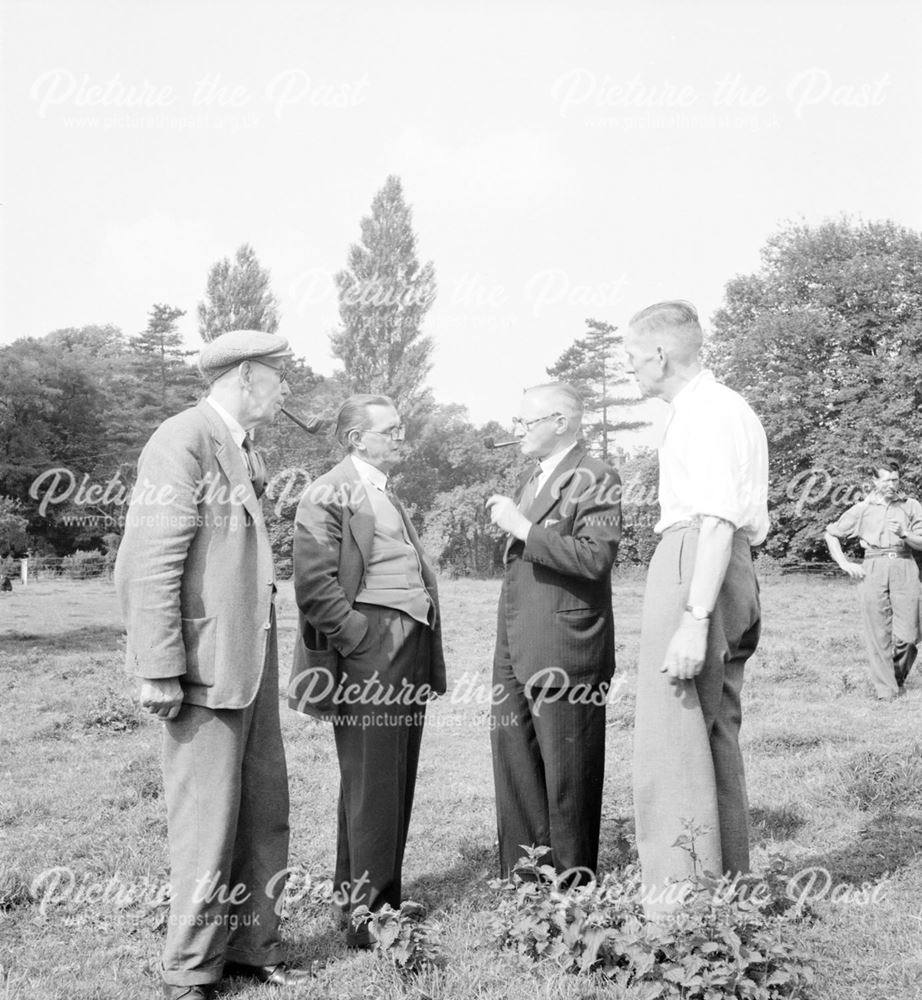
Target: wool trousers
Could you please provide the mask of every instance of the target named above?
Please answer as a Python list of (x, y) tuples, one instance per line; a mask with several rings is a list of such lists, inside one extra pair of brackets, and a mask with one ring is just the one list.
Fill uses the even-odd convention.
[[(635, 721), (633, 775), (637, 846), (642, 868), (645, 907), (648, 913), (669, 912), (679, 904), (682, 894), (668, 886), (696, 875), (730, 876), (749, 870), (748, 801), (739, 737), (744, 664), (757, 647), (760, 629), (760, 604), (749, 544), (741, 532), (734, 534), (729, 566), (710, 621), (705, 664), (700, 674), (690, 681), (674, 680), (661, 670), (670, 640), (680, 623), (686, 605), (698, 540), (697, 527), (684, 526), (665, 531), (649, 567), (643, 607)], [(691, 826), (695, 831), (693, 845), (675, 846)]]
[(163, 769), (171, 868), (171, 906), (162, 961), (163, 982), (181, 987), (219, 981), (225, 961), (254, 965), (274, 964), (284, 959), (279, 933), (279, 900), (284, 891), (289, 841), (289, 806), (287, 772), (280, 727), (276, 635), (274, 610), (263, 675), (255, 700), (244, 709), (216, 710), (184, 703), (177, 718), (164, 724)]

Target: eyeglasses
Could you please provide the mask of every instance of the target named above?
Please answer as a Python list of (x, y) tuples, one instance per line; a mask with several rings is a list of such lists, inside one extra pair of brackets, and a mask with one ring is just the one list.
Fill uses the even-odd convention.
[(365, 433), (373, 433), (388, 437), (393, 441), (398, 442), (404, 440), (406, 431), (404, 425), (400, 424), (393, 427), (381, 430), (369, 429), (365, 429)]
[(253, 359), (259, 364), (276, 372), (280, 383), (284, 381), (288, 378), (290, 371), (288, 364), (284, 364), (277, 366), (262, 361), (258, 359)]
[(544, 421), (562, 416), (558, 411), (550, 414), (530, 420), (525, 420), (522, 418), (516, 417), (512, 418), (511, 424), (514, 432), (520, 428), (526, 433), (530, 431), (536, 425)]

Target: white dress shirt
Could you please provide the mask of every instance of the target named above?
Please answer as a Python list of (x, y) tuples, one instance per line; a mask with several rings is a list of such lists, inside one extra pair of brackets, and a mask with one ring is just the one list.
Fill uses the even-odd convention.
[(205, 400), (217, 413), (222, 420), (227, 426), (233, 440), (243, 454), (243, 442), (248, 432), (239, 423), (223, 406), (217, 402), (213, 395), (209, 395)]
[(545, 458), (539, 462), (540, 470), (541, 470), (536, 482), (536, 495), (542, 490), (566, 455), (570, 453), (576, 446), (578, 442), (574, 441), (570, 446), (563, 450)]
[(661, 533), (671, 525), (703, 515), (718, 516), (743, 531), (753, 546), (763, 542), (769, 530), (767, 503), (768, 481), (768, 452), (766, 436), (759, 419), (741, 396), (715, 380), (711, 371), (703, 370), (684, 386), (671, 403), (671, 412), (659, 451), (660, 472), (659, 497), (661, 516), (654, 530)]

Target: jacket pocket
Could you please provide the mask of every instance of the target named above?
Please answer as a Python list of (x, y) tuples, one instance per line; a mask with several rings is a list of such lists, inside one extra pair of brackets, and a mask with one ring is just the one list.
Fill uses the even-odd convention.
[(186, 653), (186, 673), (183, 679), (186, 683), (213, 687), (215, 671), (215, 639), (217, 616), (210, 617), (191, 619), (183, 618), (181, 622), (182, 628), (182, 635)]

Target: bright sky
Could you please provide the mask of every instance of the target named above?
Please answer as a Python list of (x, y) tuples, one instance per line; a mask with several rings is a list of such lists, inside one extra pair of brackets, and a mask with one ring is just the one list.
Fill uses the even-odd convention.
[(465, 403), (475, 421), (509, 418), (523, 386), (545, 380), (544, 369), (584, 330), (587, 316), (624, 326), (633, 311), (661, 298), (686, 297), (710, 318), (730, 277), (757, 269), (759, 247), (786, 220), (818, 221), (842, 213), (922, 228), (922, 73), (919, 60), (922, 8), (918, 3), (497, 2), (461, 3), (179, 2), (6, 0), (2, 7), (3, 203), (3, 286), (1, 343), (67, 326), (114, 323), (130, 336), (143, 329), (155, 301), (187, 309), (182, 331), (197, 346), (195, 311), (211, 265), (248, 241), (271, 274), (283, 315), (280, 330), (317, 371), (332, 372), (328, 335), (338, 320), (332, 281), (388, 173), (399, 174), (414, 214), (420, 257), (435, 263), (440, 293), (424, 327), (437, 343), (431, 382), (439, 401)]

